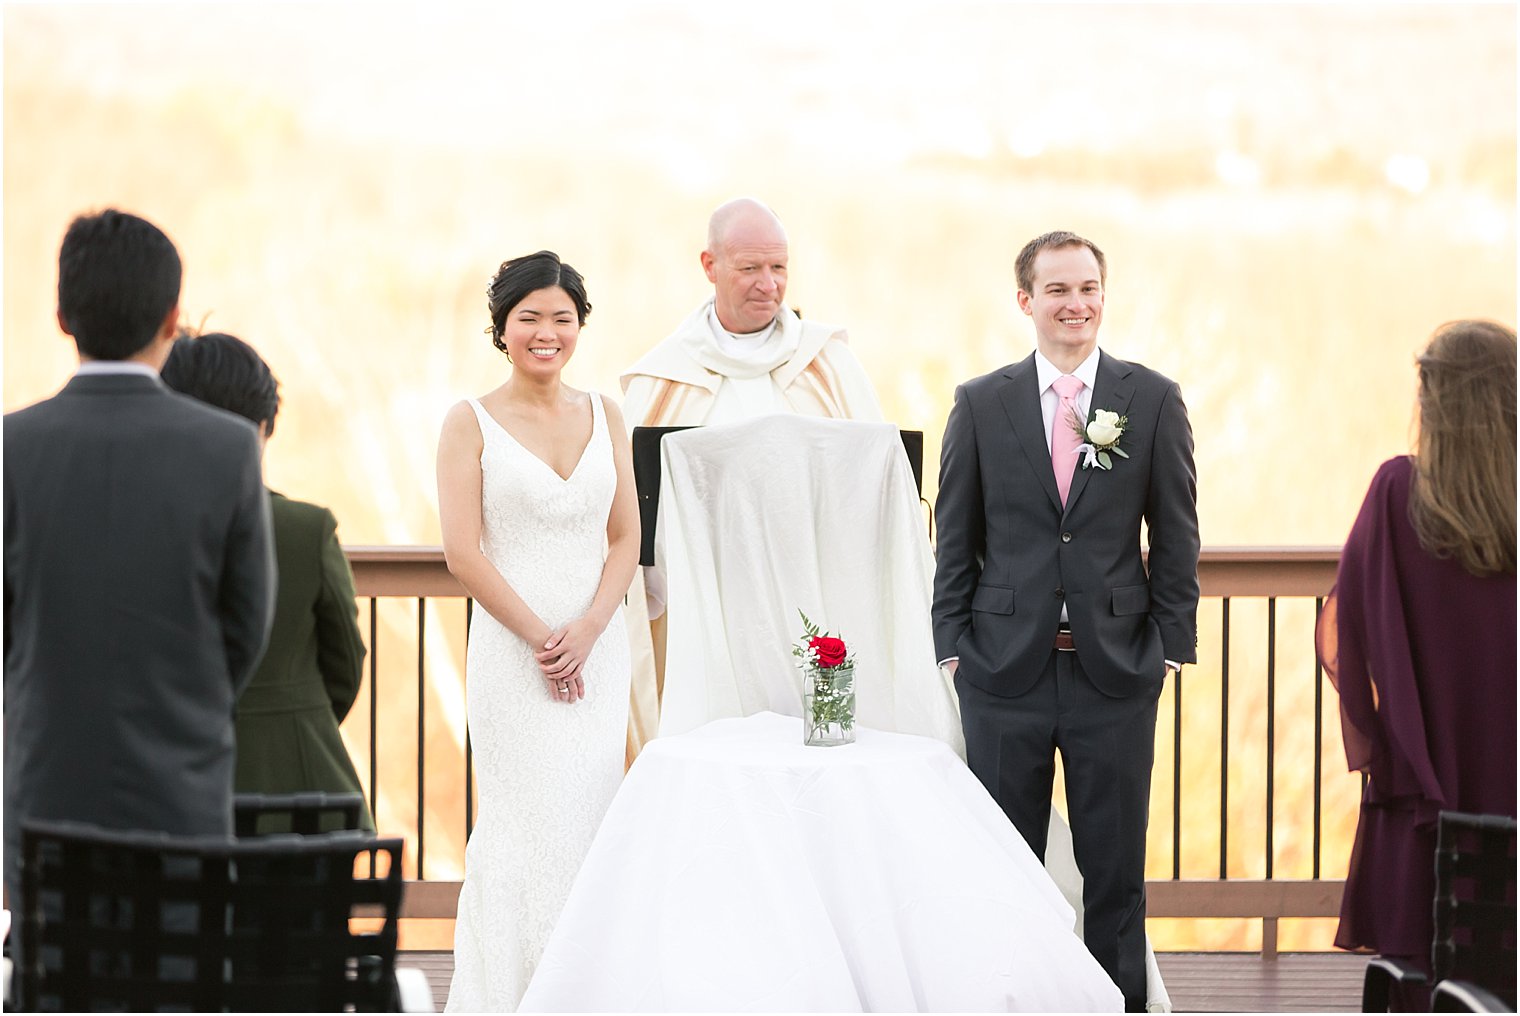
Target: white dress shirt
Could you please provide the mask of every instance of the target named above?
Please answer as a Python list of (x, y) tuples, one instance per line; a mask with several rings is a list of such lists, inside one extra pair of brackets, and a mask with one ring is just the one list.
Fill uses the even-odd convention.
[(160, 373), (142, 362), (122, 360), (82, 360), (74, 376), (91, 376), (119, 374), (141, 374), (156, 379), (160, 379)]
[[(1054, 424), (1060, 402), (1060, 395), (1052, 388), (1053, 382), (1064, 373), (1047, 359), (1040, 351), (1036, 350), (1034, 355), (1047, 451), (1051, 448)], [(1095, 345), (1093, 351), (1071, 374), (1083, 383), (1084, 387), (1077, 395), (1077, 402), (1084, 419), (1089, 415), (1099, 356), (1099, 349)], [(1061, 421), (1063, 425), (1069, 425), (1069, 421)]]

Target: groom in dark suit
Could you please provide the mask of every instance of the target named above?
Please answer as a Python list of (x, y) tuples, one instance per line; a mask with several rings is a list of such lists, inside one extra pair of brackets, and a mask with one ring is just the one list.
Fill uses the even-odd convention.
[(59, 251), (58, 321), (79, 347), (80, 370), (58, 395), (4, 417), (4, 818), (5, 882), (11, 908), (19, 906), (20, 826), (27, 819), (76, 820), (113, 828), (184, 834), (230, 835), (234, 756), (234, 703), (260, 659), (272, 616), (274, 575), (268, 500), (262, 484), (258, 436), (249, 422), (168, 390), (157, 374), (174, 339), (181, 277), (180, 257), (167, 237), (144, 219), (111, 210), (74, 220)]
[[(936, 652), (953, 674), (961, 705), (968, 763), (1038, 856), (1044, 857), (1056, 750), (1062, 757), (1075, 857), (1084, 880), (1085, 943), (1124, 994), (1128, 1010), (1143, 1011), (1146, 1003), (1144, 857), (1157, 701), (1167, 671), (1195, 661), (1199, 542), (1192, 435), (1177, 383), (1140, 365), (1115, 359), (1097, 348), (1107, 270), (1104, 257), (1094, 243), (1059, 231), (1030, 241), (1016, 259), (1019, 307), (1034, 320), (1037, 349), (1030, 357), (960, 386), (944, 432), (937, 511), (939, 528), (933, 610)], [(1148, 561), (1141, 549), (1141, 521), (1149, 537)]]

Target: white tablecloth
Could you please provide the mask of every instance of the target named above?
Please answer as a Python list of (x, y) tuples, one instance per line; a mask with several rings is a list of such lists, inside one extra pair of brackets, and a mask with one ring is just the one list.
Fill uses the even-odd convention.
[(764, 712), (748, 718), (718, 720), (684, 735), (657, 739), (641, 753), (610, 808), (521, 1005), (524, 1011), (887, 1011), (1120, 1010), (1123, 998), (1071, 929), (1074, 913), (1006, 818), (951, 749), (934, 739), (862, 729), (851, 747), (805, 748), (798, 718)]

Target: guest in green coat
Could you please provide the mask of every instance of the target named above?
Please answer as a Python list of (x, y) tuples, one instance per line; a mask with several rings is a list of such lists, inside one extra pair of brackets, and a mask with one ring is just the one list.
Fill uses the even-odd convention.
[[(235, 791), (277, 794), (303, 792), (362, 793), (359, 777), (338, 730), (359, 692), (365, 648), (359, 631), (352, 574), (336, 535), (336, 519), (329, 509), (270, 492), (278, 574), (278, 589), (274, 624), (263, 660), (237, 705)], [(169, 387), (253, 421), (266, 443), (272, 434), (279, 405), (278, 382), (256, 350), (229, 334), (214, 333), (177, 339), (161, 372)], [(363, 829), (374, 830), (367, 808), (362, 815)]]

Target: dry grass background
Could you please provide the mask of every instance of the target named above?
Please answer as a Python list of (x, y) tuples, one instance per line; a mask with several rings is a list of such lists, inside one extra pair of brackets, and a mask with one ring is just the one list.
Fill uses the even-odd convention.
[[(790, 301), (810, 317), (845, 323), (892, 419), (926, 433), (929, 497), (942, 425), (956, 383), (1027, 355), (1033, 334), (1013, 303), (1012, 256), (1026, 238), (1053, 227), (1093, 236), (1110, 255), (1105, 347), (1180, 379), (1195, 428), (1204, 544), (1329, 545), (1342, 540), (1377, 462), (1408, 449), (1414, 352), (1437, 323), (1458, 316), (1515, 317), (1515, 12), (1508, 6), (913, 6), (886, 18), (861, 4), (779, 5), (763, 17), (683, 3), (411, 7), (230, 4), (4, 8), (4, 408), (13, 409), (56, 391), (74, 367), (72, 346), (51, 320), (57, 244), (71, 215), (113, 204), (154, 218), (186, 256), (185, 317), (253, 341), (281, 377), (285, 402), (266, 465), (272, 487), (335, 508), (346, 544), (437, 543), (432, 451), (447, 406), (498, 384), (508, 368), (484, 335), (484, 281), (501, 259), (549, 246), (586, 273), (595, 310), (569, 374), (575, 385), (616, 392), (618, 371), (672, 327), (705, 293), (697, 258), (708, 210), (733, 193), (756, 193), (779, 210), (793, 238)], [(1240, 603), (1233, 612), (1229, 873), (1259, 876), (1264, 863), (1264, 605)], [(1284, 605), (1279, 653), (1276, 875), (1307, 877), (1313, 666), (1302, 605)], [(462, 646), (430, 638), (428, 875), (457, 874), (462, 854)], [(383, 606), (382, 827), (414, 822), (415, 605)], [(1218, 868), (1219, 760), (1203, 754), (1185, 765), (1183, 875), (1210, 877)], [(1199, 744), (1218, 744), (1218, 603), (1203, 608), (1203, 660), (1186, 674), (1184, 725)], [(1326, 876), (1343, 874), (1356, 790), (1341, 768), (1333, 700), (1325, 705)], [(1251, 947), (1257, 930), (1244, 922), (1154, 922), (1158, 947)], [(1170, 874), (1170, 778), (1157, 769), (1152, 875)], [(1284, 947), (1324, 947), (1334, 922), (1285, 923)], [(460, 631), (452, 604), (432, 605), (429, 630)], [(344, 732), (361, 755), (369, 749), (367, 718), (354, 717)], [(1170, 744), (1170, 698), (1163, 698), (1161, 744)]]

